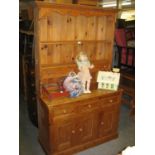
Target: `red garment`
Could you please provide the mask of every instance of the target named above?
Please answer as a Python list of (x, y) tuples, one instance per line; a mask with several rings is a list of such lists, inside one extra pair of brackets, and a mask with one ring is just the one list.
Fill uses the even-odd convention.
[(122, 64), (126, 64), (126, 50), (127, 52), (126, 45), (126, 39), (125, 35), (126, 37), (125, 33), (125, 29), (117, 29), (115, 30), (115, 34), (116, 44), (121, 47), (122, 47), (121, 56), (121, 62)]
[(116, 28), (115, 33), (116, 44), (121, 47), (126, 47), (126, 43), (127, 45), (126, 40), (126, 36), (125, 29), (117, 29)]

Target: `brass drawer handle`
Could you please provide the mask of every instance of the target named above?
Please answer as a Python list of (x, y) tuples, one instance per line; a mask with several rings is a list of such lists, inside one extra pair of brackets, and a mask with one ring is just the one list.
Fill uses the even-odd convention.
[(89, 103), (88, 107), (91, 108), (92, 107)]
[(75, 134), (75, 130), (72, 130), (72, 134)]
[(81, 128), (78, 130), (81, 132), (84, 130)]
[(65, 110), (63, 110), (63, 113), (66, 114), (68, 112)]
[(104, 125), (104, 122), (101, 122), (101, 125)]
[(112, 99), (108, 101), (111, 103), (114, 101)]

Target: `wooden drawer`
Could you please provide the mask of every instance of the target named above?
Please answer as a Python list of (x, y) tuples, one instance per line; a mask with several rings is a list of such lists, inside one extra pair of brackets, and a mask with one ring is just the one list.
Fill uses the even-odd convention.
[(55, 117), (59, 116), (64, 115), (74, 114), (76, 111), (76, 107), (73, 103), (73, 105), (69, 104), (71, 105), (63, 105), (55, 107), (53, 107), (52, 112), (53, 112), (53, 116)]
[(88, 111), (92, 111), (96, 109), (100, 108), (100, 106), (104, 106), (116, 103), (118, 103), (119, 99), (119, 97), (117, 96), (113, 96), (111, 97), (97, 98), (89, 100), (84, 100), (82, 101), (64, 105), (57, 106), (52, 108), (53, 116), (55, 117), (63, 115), (75, 114), (76, 112), (81, 113), (87, 112)]
[(105, 106), (110, 104), (114, 104), (119, 102), (119, 96), (111, 96), (113, 97), (101, 98), (100, 101), (101, 106)]
[(88, 111), (94, 110), (99, 107), (97, 106), (99, 105), (96, 99), (93, 100), (87, 100), (81, 103), (77, 103), (79, 104), (78, 107), (78, 112), (80, 113)]

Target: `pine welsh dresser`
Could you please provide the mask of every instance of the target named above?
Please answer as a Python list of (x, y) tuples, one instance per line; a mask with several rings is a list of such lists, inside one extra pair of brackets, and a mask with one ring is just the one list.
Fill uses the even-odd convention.
[[(111, 70), (112, 64), (112, 55), (116, 14), (117, 10), (105, 10), (101, 8), (87, 6), (63, 4), (57, 4), (46, 2), (32, 2), (34, 13), (34, 28), (35, 50), (35, 69), (36, 85), (38, 104), (38, 122), (39, 140), (47, 155), (69, 155), (118, 137), (118, 128), (120, 109), (120, 101), (122, 93), (122, 90), (115, 91), (105, 90), (98, 90), (96, 81), (97, 73), (100, 70), (106, 71)], [(71, 71), (78, 72), (75, 62), (75, 56), (81, 51), (85, 51), (95, 67), (91, 71), (93, 78), (91, 84), (92, 94), (83, 94), (80, 96), (75, 98), (63, 97), (56, 98), (52, 100), (48, 100), (42, 93), (42, 85), (47, 84), (55, 83), (65, 76)]]

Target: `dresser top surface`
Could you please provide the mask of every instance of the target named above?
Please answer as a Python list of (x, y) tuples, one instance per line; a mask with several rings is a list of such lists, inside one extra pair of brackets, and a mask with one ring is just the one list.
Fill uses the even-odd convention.
[(77, 97), (72, 98), (70, 97), (61, 97), (51, 100), (49, 100), (45, 98), (41, 98), (42, 101), (48, 106), (54, 106), (63, 104), (67, 103), (71, 103), (80, 101), (90, 99), (90, 100), (97, 97), (104, 97), (102, 96), (108, 97), (109, 95), (109, 98), (112, 94), (114, 96), (120, 94), (122, 91), (122, 89), (120, 89), (116, 91), (108, 90), (92, 90), (92, 92), (88, 94), (83, 94)]

